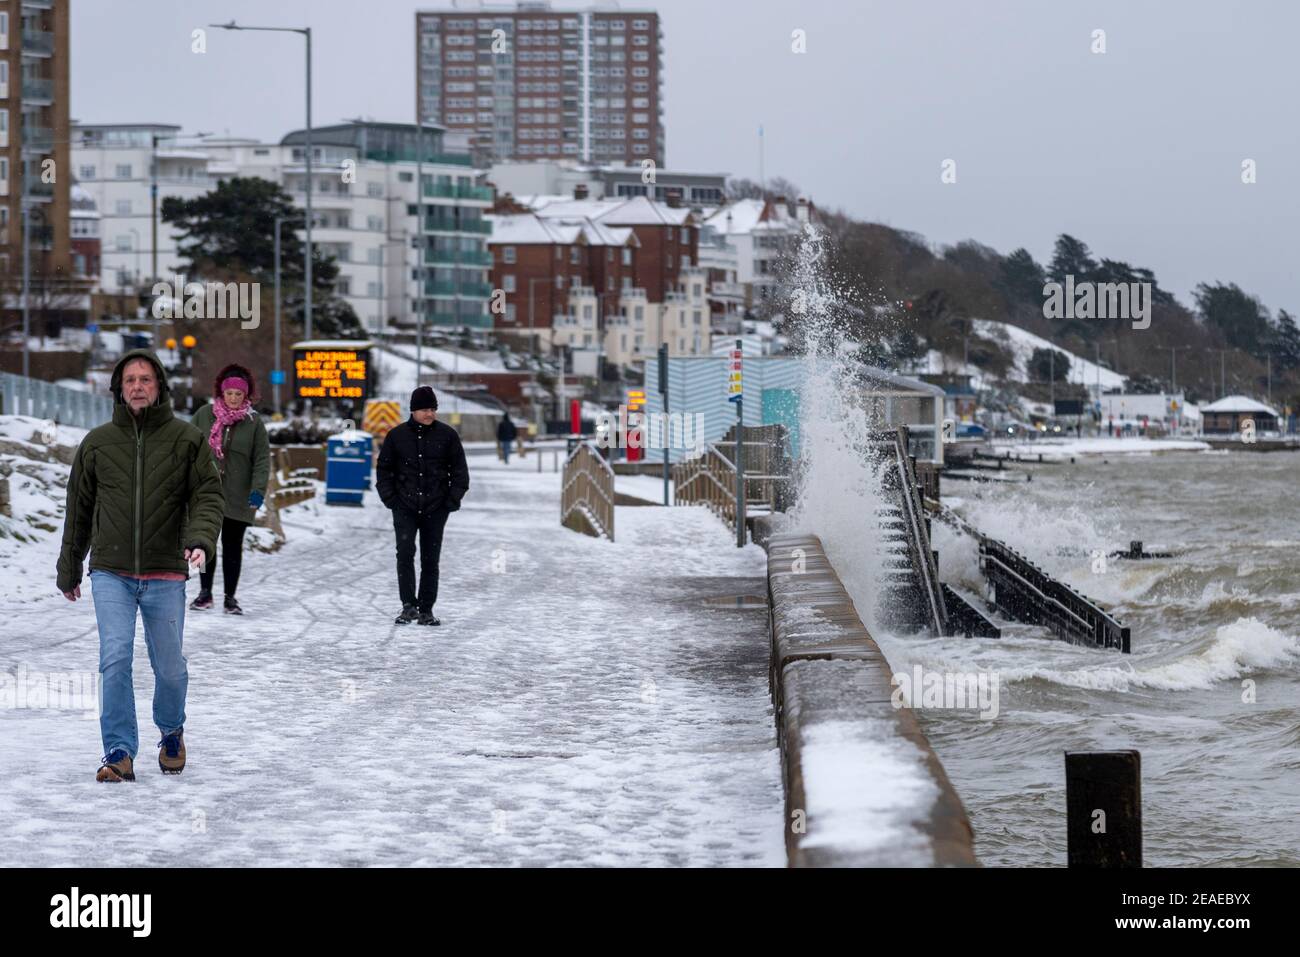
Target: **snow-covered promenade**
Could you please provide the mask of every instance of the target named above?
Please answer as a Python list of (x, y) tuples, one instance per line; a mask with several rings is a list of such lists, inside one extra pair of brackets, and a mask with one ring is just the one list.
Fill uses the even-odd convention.
[[(190, 677), (186, 739), (190, 764), (178, 778), (159, 774), (150, 709), (153, 680), (139, 630), (134, 664), (141, 745), (135, 784), (101, 785), (93, 780), (101, 752), (95, 712), (35, 706), (1, 708), (0, 865), (784, 865), (782, 783), (767, 681), (768, 655), (764, 613), (710, 606), (705, 597), (743, 591), (762, 595), (766, 556), (755, 546), (738, 549), (721, 523), (702, 509), (619, 508), (616, 543), (589, 539), (559, 525), (559, 474), (537, 473), (534, 458), (502, 466), (493, 455), (470, 455), (471, 493), (446, 526), (437, 628), (398, 625), (392, 520), (372, 493), (363, 509), (331, 508), (318, 501), (284, 512), (288, 543), (276, 554), (247, 551), (239, 595), (246, 615), (187, 611), (185, 645)], [(98, 644), (90, 589), (72, 606), (55, 591), (53, 541), (22, 547), (23, 566), (0, 568), (0, 673), (95, 673)]]

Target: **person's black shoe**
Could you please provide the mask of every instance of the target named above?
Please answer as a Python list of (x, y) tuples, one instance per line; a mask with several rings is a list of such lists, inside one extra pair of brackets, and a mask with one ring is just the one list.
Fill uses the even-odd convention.
[(429, 611), (425, 612), (420, 612), (417, 624), (425, 626), (437, 626), (441, 624), (440, 620)]
[(237, 601), (233, 596), (226, 596), (224, 599), (224, 610), (226, 614), (242, 615), (242, 610)]
[(214, 604), (212, 595), (210, 591), (201, 590), (199, 594), (190, 605), (190, 609), (201, 610), (211, 609)]
[(417, 620), (418, 616), (418, 609), (413, 605), (408, 604), (403, 606), (401, 613), (395, 618), (395, 623), (401, 625), (409, 624)]

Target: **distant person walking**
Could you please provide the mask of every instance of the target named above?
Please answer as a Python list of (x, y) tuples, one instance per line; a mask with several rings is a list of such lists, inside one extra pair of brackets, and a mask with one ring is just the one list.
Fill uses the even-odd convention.
[(57, 587), (69, 601), (78, 601), (87, 551), (99, 638), (100, 724), (104, 755), (96, 780), (103, 782), (133, 781), (138, 739), (132, 665), (137, 614), (143, 619), (145, 640), (154, 676), (153, 719), (161, 734), (159, 764), (164, 773), (180, 773), (185, 765), (184, 729), (188, 674), (183, 649), (185, 586), (189, 568), (198, 567), (213, 553), (222, 515), (222, 481), (203, 433), (174, 416), (165, 372), (159, 360), (147, 349), (125, 353), (114, 369), (109, 384), (115, 400), (113, 420), (90, 431), (78, 447), (68, 482), (64, 532), (57, 567)]
[[(221, 473), (225, 502), (221, 534), (222, 569), (225, 613), (243, 614), (235, 595), (242, 565), (242, 545), (246, 530), (254, 521), (256, 512), (264, 503), (269, 477), (269, 441), (263, 421), (251, 405), (257, 398), (255, 379), (246, 367), (232, 364), (222, 369), (215, 378), (213, 401), (197, 411), (192, 424), (204, 434)], [(214, 554), (200, 576), (200, 591), (190, 607), (197, 610), (211, 609), (213, 605), (212, 589), (216, 571)]]
[[(438, 593), (440, 553), (444, 528), (450, 512), (458, 510), (469, 487), (469, 477), (463, 445), (456, 430), (436, 420), (437, 396), (429, 386), (416, 387), (410, 398), (411, 419), (394, 427), (385, 437), (376, 466), (376, 489), (383, 503), (392, 511), (396, 540), (398, 586), (402, 609), (395, 623), (437, 626), (441, 622), (432, 612)], [(417, 593), (414, 563), (417, 536), (420, 550), (420, 573)]]
[(497, 427), (497, 439), (500, 446), (505, 463), (508, 464), (512, 447), (517, 435), (517, 428), (511, 420), (507, 411), (503, 416)]

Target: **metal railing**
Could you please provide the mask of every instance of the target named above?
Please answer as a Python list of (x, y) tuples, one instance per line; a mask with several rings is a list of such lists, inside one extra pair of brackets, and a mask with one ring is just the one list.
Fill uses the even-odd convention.
[(0, 411), (4, 414), (29, 416), (79, 428), (90, 429), (111, 420), (113, 412), (112, 397), (68, 388), (51, 383), (8, 373), (0, 373)]
[[(789, 434), (785, 426), (779, 423), (760, 426), (746, 426), (744, 435), (745, 493), (747, 506), (763, 506), (773, 511), (786, 511), (792, 503), (793, 465), (789, 452)], [(719, 444), (720, 448), (733, 455), (735, 447), (735, 426), (733, 425)]]
[(592, 443), (585, 442), (576, 446), (565, 462), (562, 478), (561, 507), (561, 525), (598, 537), (603, 536), (612, 542), (614, 538), (614, 471)]
[(938, 637), (949, 633), (945, 596), (939, 581), (936, 558), (930, 542), (929, 525), (922, 503), (921, 488), (914, 469), (914, 461), (908, 453), (908, 431), (906, 426), (898, 426), (893, 435), (890, 464), (892, 474), (886, 481), (886, 486), (894, 486), (899, 495), (900, 512), (906, 535), (907, 549), (932, 635)]

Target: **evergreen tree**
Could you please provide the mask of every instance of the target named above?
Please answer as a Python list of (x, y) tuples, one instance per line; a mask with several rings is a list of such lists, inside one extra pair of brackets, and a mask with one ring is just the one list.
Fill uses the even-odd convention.
[(1041, 265), (1037, 263), (1026, 249), (1018, 248), (1004, 258), (1001, 263), (1000, 276), (995, 285), (1012, 301), (1041, 307), (1044, 299), (1043, 287), (1047, 280), (1046, 272)]
[(1092, 279), (1098, 268), (1098, 264), (1092, 257), (1087, 245), (1081, 241), (1067, 234), (1061, 234), (1055, 242), (1054, 255), (1048, 272), (1053, 280), (1064, 283), (1067, 275), (1073, 275), (1075, 283)]
[(1198, 308), (1206, 322), (1220, 330), (1228, 344), (1257, 357), (1261, 357), (1272, 337), (1267, 311), (1258, 299), (1246, 293), (1235, 284), (1212, 284), (1200, 283), (1193, 294)]
[[(220, 181), (214, 190), (194, 198), (164, 197), (161, 206), (162, 220), (179, 227), (178, 251), (187, 261), (173, 266), (190, 280), (215, 279), (236, 274), (269, 288), (274, 280), (274, 221), (281, 216), (281, 280), (285, 315), (301, 325), (305, 316), (303, 244), (296, 232), (306, 227), (304, 214), (278, 184), (255, 177), (237, 177)], [(365, 338), (365, 333), (350, 304), (333, 290), (339, 274), (336, 260), (314, 244), (312, 257), (313, 335), (324, 338)]]

